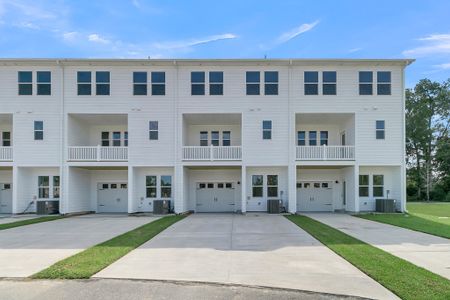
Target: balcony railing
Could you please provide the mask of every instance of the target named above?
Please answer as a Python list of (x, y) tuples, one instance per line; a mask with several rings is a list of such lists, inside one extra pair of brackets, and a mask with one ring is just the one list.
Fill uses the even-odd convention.
[(128, 161), (128, 147), (113, 147), (91, 146), (72, 146), (68, 148), (68, 160), (71, 161)]
[(242, 151), (241, 146), (184, 146), (182, 150), (182, 160), (209, 161), (219, 161), (242, 160)]
[(296, 146), (296, 159), (299, 160), (355, 160), (355, 150), (354, 146), (330, 146), (325, 145), (321, 146)]
[(12, 161), (13, 159), (13, 148), (11, 147), (0, 147), (0, 161)]

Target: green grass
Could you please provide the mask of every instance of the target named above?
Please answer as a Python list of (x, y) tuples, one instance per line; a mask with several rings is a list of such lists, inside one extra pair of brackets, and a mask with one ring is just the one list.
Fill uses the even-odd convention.
[(361, 214), (356, 216), (365, 219), (393, 225), (438, 236), (446, 238), (450, 238), (450, 203), (407, 203), (408, 214)]
[(375, 247), (365, 243), (329, 226), (304, 216), (292, 215), (286, 217), (294, 223), (306, 231), (326, 246), (372, 278), (403, 299), (450, 299), (450, 281), (440, 276), (415, 265)]
[(63, 218), (63, 216), (62, 216), (56, 215), (58, 216), (46, 216), (30, 219), (22, 220), (9, 223), (1, 224), (0, 225), (0, 230), (4, 230), (22, 226), (33, 224), (50, 221), (57, 220)]
[(178, 216), (167, 216), (149, 223), (99, 244), (85, 250), (79, 253), (58, 262), (46, 269), (30, 277), (37, 279), (84, 279), (89, 278), (139, 246), (151, 239), (159, 233), (186, 216), (180, 215)]

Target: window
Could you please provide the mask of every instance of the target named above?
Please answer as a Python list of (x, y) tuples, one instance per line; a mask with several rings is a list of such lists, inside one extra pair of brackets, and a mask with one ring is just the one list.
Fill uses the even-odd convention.
[(147, 95), (147, 72), (133, 72), (133, 95)]
[(60, 196), (60, 176), (53, 176), (53, 198), (59, 198)]
[(359, 175), (359, 196), (362, 197), (368, 197), (369, 195), (369, 175)]
[(321, 147), (323, 145), (328, 145), (328, 131), (320, 131), (320, 143)]
[(307, 95), (318, 95), (318, 72), (316, 71), (305, 71), (304, 74), (304, 94)]
[(117, 147), (121, 145), (121, 132), (113, 132), (112, 137), (112, 146)]
[(106, 147), (110, 146), (109, 133), (110, 132), (102, 132), (101, 135), (101, 145), (105, 147)]
[(377, 95), (391, 95), (391, 72), (387, 71), (378, 71), (377, 74)]
[(256, 71), (247, 71), (246, 74), (246, 94), (249, 95), (260, 95), (260, 72)]
[(37, 74), (37, 95), (51, 95), (51, 72), (49, 71), (38, 71)]
[(111, 184), (110, 187), (112, 189), (117, 189), (117, 184)]
[(229, 131), (223, 131), (222, 136), (222, 145), (225, 146), (231, 146), (231, 132)]
[(92, 93), (92, 89), (91, 85), (92, 81), (91, 76), (91, 72), (89, 71), (78, 71), (77, 74), (77, 89), (78, 95), (91, 95)]
[(360, 71), (359, 74), (359, 94), (362, 95), (372, 95), (373, 93), (373, 72), (369, 71)]
[(373, 175), (373, 197), (383, 197), (384, 195), (384, 176), (382, 175)]
[(205, 95), (205, 72), (191, 72), (191, 95)]
[(146, 198), (156, 198), (157, 196), (157, 176), (146, 176)]
[(317, 132), (315, 131), (309, 131), (309, 146), (317, 146)]
[(34, 121), (34, 140), (43, 140), (44, 136), (44, 134), (43, 121)]
[(263, 197), (263, 175), (252, 175), (252, 197)]
[(96, 95), (110, 95), (110, 72), (106, 71), (97, 71), (96, 74)]
[(272, 121), (268, 120), (264, 120), (262, 124), (263, 130), (263, 138), (264, 140), (268, 140), (272, 139)]
[(278, 95), (278, 72), (276, 71), (266, 71), (265, 73), (264, 71), (265, 82), (265, 86), (264, 91), (265, 89), (265, 95)]
[(223, 95), (223, 72), (215, 71), (213, 72), (209, 72), (209, 91), (210, 95)]
[(172, 184), (172, 176), (168, 175), (163, 175), (165, 176), (161, 176), (161, 198), (171, 198)]
[(383, 120), (377, 120), (376, 123), (376, 139), (385, 139), (385, 121)]
[(1, 138), (2, 140), (2, 146), (6, 147), (10, 147), (11, 145), (11, 133), (9, 132), (2, 132)]
[(267, 196), (270, 197), (278, 197), (278, 176), (276, 175), (267, 175)]
[(32, 72), (30, 71), (19, 71), (18, 74), (18, 94), (21, 95), (32, 95)]
[(322, 85), (323, 95), (336, 95), (337, 93), (336, 83), (337, 81), (337, 76), (335, 71), (324, 71), (322, 74), (322, 80), (323, 84)]
[(322, 188), (329, 188), (329, 184), (327, 182), (323, 182), (325, 183), (322, 183)]
[(208, 146), (208, 132), (206, 131), (201, 131), (200, 134), (200, 146)]
[(128, 147), (128, 133), (126, 130), (124, 133), (124, 146), (127, 147)]
[(211, 145), (215, 146), (219, 146), (219, 131), (212, 131), (211, 134)]
[(40, 199), (45, 199), (49, 198), (49, 193), (50, 189), (49, 182), (49, 176), (38, 176), (38, 194)]
[(152, 72), (151, 74), (152, 94), (153, 95), (165, 95), (165, 72)]
[(305, 146), (306, 144), (306, 136), (305, 131), (298, 131), (297, 134), (297, 145), (300, 146)]
[(158, 140), (158, 121), (150, 121), (149, 124), (149, 139), (152, 140)]

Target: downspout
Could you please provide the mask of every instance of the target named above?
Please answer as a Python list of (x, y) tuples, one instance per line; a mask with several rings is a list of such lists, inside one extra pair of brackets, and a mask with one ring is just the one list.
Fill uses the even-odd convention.
[(67, 186), (65, 183), (65, 172), (64, 168), (65, 162), (65, 70), (63, 65), (60, 60), (55, 61), (59, 66), (61, 70), (61, 100), (60, 131), (60, 147), (61, 147), (60, 151), (61, 155), (60, 170), (60, 214), (61, 212), (61, 203), (64, 202), (63, 209), (64, 214), (68, 213), (67, 212), (67, 191), (66, 193)]
[(401, 192), (401, 197), (404, 199), (401, 203), (401, 209), (403, 212), (407, 212), (406, 203), (406, 126), (405, 113), (406, 115), (405, 106), (406, 97), (405, 82), (405, 72), (406, 64), (402, 69), (402, 107), (401, 105), (402, 113), (402, 153), (401, 176), (400, 176), (402, 181), (401, 186), (403, 186)]

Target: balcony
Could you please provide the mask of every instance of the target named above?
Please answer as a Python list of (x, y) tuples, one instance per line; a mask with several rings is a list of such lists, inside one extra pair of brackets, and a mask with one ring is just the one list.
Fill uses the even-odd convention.
[(346, 161), (355, 159), (355, 146), (330, 146), (324, 145), (322, 146), (296, 146), (296, 160), (301, 160), (318, 161), (316, 160), (325, 161)]
[(68, 160), (71, 161), (124, 161), (128, 161), (128, 147), (113, 147), (91, 146), (69, 146), (68, 149)]
[(182, 151), (182, 160), (201, 161), (223, 161), (242, 160), (242, 151), (241, 146), (183, 146)]
[(5, 162), (14, 160), (13, 159), (13, 148), (11, 147), (0, 147), (0, 162)]

